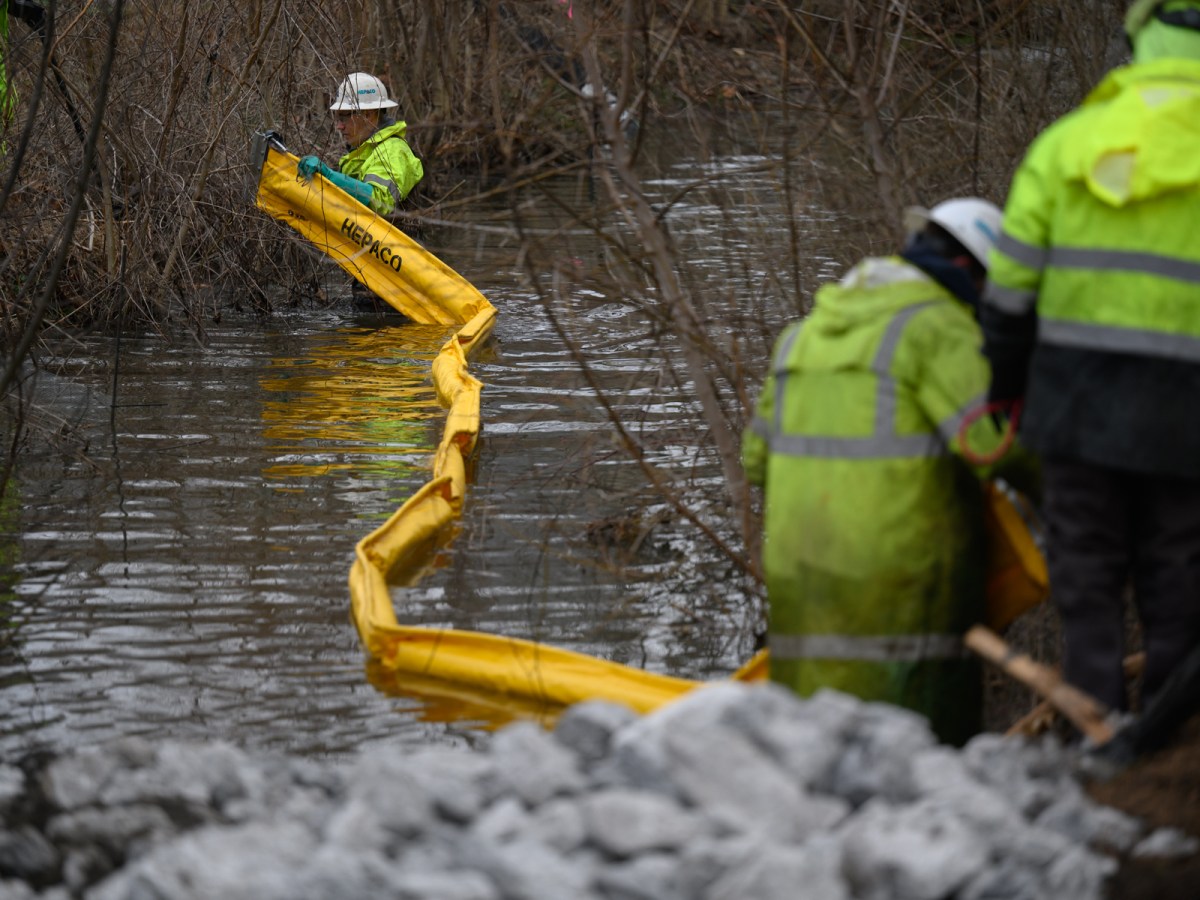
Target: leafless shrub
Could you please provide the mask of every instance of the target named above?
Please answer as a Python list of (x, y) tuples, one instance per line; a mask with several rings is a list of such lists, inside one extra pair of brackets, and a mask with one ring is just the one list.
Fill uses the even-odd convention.
[[(627, 414), (611, 413), (624, 448), (643, 464), (649, 482), (745, 572), (757, 575), (758, 508), (739, 468), (739, 443), (775, 337), (784, 321), (805, 311), (818, 284), (863, 255), (898, 250), (903, 207), (968, 193), (1003, 202), (1010, 176), (1035, 133), (1080, 100), (1108, 66), (1120, 61), (1118, 10), (1080, 3), (999, 2), (768, 2), (736, 4), (628, 1), (577, 8), (572, 50), (583, 63), (588, 83), (609, 88), (578, 99), (580, 120), (589, 127), (601, 196), (594, 208), (574, 209), (574, 226), (604, 235), (610, 249), (602, 272), (611, 293), (644, 312), (671, 381), (698, 402), (695, 433), (715, 458), (723, 476), (718, 487), (652, 461), (654, 435), (641, 432)], [(567, 234), (544, 238), (527, 231), (523, 246), (528, 273), (552, 315), (560, 318), (573, 282), (561, 260), (570, 253)], [(713, 154), (712, 174), (675, 187), (671, 197), (647, 185), (655, 174), (642, 141), (667, 128), (702, 160)], [(714, 120), (737, 121), (741, 152), (716, 151)], [(700, 205), (714, 211), (698, 241), (684, 207)], [(775, 204), (760, 218), (746, 213), (746, 206), (770, 196)], [(623, 111), (637, 115), (642, 129), (635, 138), (622, 125)], [(586, 370), (589, 350), (582, 343), (571, 348)]]
[[(624, 444), (665, 499), (743, 571), (756, 573), (757, 502), (742, 478), (737, 446), (780, 324), (806, 310), (815, 288), (861, 255), (896, 249), (902, 207), (964, 192), (1002, 200), (1012, 171), (1036, 131), (1077, 102), (1119, 54), (1118, 7), (1073, 0), (812, 0), (576, 0), (572, 19), (557, 0), (218, 0), (212, 3), (72, 0), (50, 4), (55, 24), (49, 46), (14, 23), (9, 63), (20, 92), (17, 115), (5, 125), (7, 190), (0, 198), (0, 331), (10, 372), (43, 327), (182, 321), (202, 340), (205, 324), (231, 301), (261, 309), (314, 297), (322, 266), (290, 234), (252, 209), (247, 149), (254, 130), (274, 127), (296, 153), (338, 154), (325, 107), (337, 84), (350, 70), (373, 70), (389, 83), (429, 172), (415, 199), (413, 219), (471, 218), (473, 202), (501, 191), (562, 205), (562, 197), (539, 187), (548, 176), (574, 171), (598, 188), (589, 200), (567, 210), (572, 227), (601, 237), (607, 250), (590, 277), (596, 286), (640, 310), (667, 366), (653, 376), (697, 400), (695, 429), (723, 476), (719, 488), (654, 459), (655, 437), (614, 409), (612, 417)], [(536, 235), (513, 202), (523, 261), (550, 314), (561, 317), (578, 276), (569, 265), (571, 234)], [(707, 165), (702, 177), (664, 189), (651, 150), (666, 139)], [(108, 89), (100, 91), (114, 10), (124, 7)], [(100, 117), (94, 165), (85, 163), (88, 125)], [(589, 347), (571, 342), (571, 349), (587, 371)], [(624, 110), (641, 125), (635, 134), (621, 118)]]

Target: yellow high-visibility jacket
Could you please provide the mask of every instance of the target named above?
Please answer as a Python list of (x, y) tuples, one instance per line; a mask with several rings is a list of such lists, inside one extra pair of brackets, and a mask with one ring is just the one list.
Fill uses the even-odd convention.
[[(961, 643), (962, 632), (981, 618), (984, 595), (984, 553), (981, 493), (976, 474), (959, 456), (958, 432), (966, 414), (984, 402), (990, 372), (981, 351), (982, 337), (971, 309), (922, 271), (898, 257), (865, 259), (840, 282), (819, 289), (813, 312), (781, 333), (751, 428), (743, 435), (743, 461), (750, 481), (765, 486), (764, 566), (768, 592), (771, 677), (806, 695), (823, 686), (901, 705), (925, 714), (944, 740), (963, 740), (979, 727), (980, 680)], [(970, 446), (982, 454), (995, 450), (1003, 436), (989, 415), (969, 428)]]
[(1200, 477), (1200, 423), (1194, 402), (1200, 391), (1200, 204), (1200, 60), (1164, 59), (1122, 67), (1111, 72), (1076, 110), (1054, 123), (1035, 140), (1014, 177), (1005, 211), (1003, 233), (993, 253), (981, 316), (999, 395), (1027, 394), (1022, 433), (1028, 445), (1048, 457), (1078, 460), (1150, 473)]
[(400, 201), (404, 199), (423, 176), (423, 164), (414, 154), (404, 137), (407, 126), (405, 122), (400, 121), (380, 129), (360, 145), (343, 156), (339, 162), (339, 170), (344, 174), (368, 183), (372, 190), (370, 208), (379, 215), (389, 214)]

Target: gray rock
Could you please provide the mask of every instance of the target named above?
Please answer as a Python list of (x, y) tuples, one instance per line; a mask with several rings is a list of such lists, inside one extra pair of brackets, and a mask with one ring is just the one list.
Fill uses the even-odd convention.
[(670, 732), (664, 736), (672, 766), (669, 775), (680, 795), (728, 827), (771, 835), (782, 841), (803, 840), (811, 823), (801, 814), (805, 799), (802, 790), (780, 767), (746, 738), (735, 732), (718, 727), (705, 732), (682, 730)]
[(801, 811), (804, 795), (799, 785), (775, 761), (748, 737), (725, 724), (731, 717), (730, 710), (744, 700), (751, 686), (730, 683), (699, 688), (652, 716), (647, 717), (620, 732), (613, 743), (615, 761), (631, 787), (679, 798), (702, 809), (726, 828), (765, 833), (782, 840), (801, 839), (811, 824)]
[(672, 850), (687, 844), (705, 829), (702, 820), (669, 798), (627, 790), (609, 790), (595, 793), (582, 799), (580, 806), (588, 838), (604, 852), (615, 857), (628, 857), (656, 850)]
[(1200, 841), (1175, 828), (1158, 828), (1140, 841), (1132, 850), (1132, 856), (1139, 858), (1168, 858), (1186, 856), (1200, 852)]
[(744, 730), (757, 746), (765, 750), (800, 787), (807, 788), (820, 784), (828, 784), (843, 748), (838, 736), (824, 729), (820, 723), (797, 716), (799, 715), (762, 715), (744, 722)]
[(275, 825), (251, 824), (226, 828), (209, 826), (192, 832), (169, 844), (158, 847), (145, 856), (106, 879), (86, 894), (86, 900), (146, 900), (150, 898), (182, 898), (189, 900), (292, 900), (295, 873), (303, 869), (317, 847), (308, 829), (291, 823), (280, 823)]
[(682, 891), (679, 859), (674, 854), (658, 853), (649, 853), (632, 860), (604, 865), (600, 868), (595, 877), (596, 887), (605, 900), (688, 900), (688, 895)]
[(352, 769), (345, 776), (345, 787), (341, 805), (333, 809), (323, 829), (327, 841), (347, 847), (373, 850), (390, 854), (398, 843), (420, 834), (433, 818), (433, 804), (424, 787), (410, 768), (404, 754), (391, 747), (374, 747), (361, 753)]
[(1038, 869), (1046, 869), (1073, 845), (1069, 839), (1057, 832), (1033, 825), (1028, 825), (1023, 829), (1012, 831), (1006, 829), (987, 836), (995, 852), (1019, 864)]
[(420, 749), (407, 757), (406, 766), (432, 800), (438, 812), (450, 820), (464, 823), (470, 821), (498, 796), (501, 788), (497, 780), (496, 767), (492, 758), (484, 754), (454, 748), (444, 749)]
[(523, 803), (513, 795), (501, 799), (486, 810), (469, 826), (469, 833), (485, 841), (503, 843), (514, 840), (530, 828), (530, 815)]
[(1045, 895), (1039, 871), (1011, 860), (1005, 860), (986, 869), (973, 878), (958, 894), (958, 900), (1044, 900)]
[(1059, 798), (1034, 819), (1037, 826), (1060, 833), (1076, 844), (1091, 844), (1123, 852), (1132, 847), (1142, 831), (1142, 826), (1137, 820), (1112, 808), (1100, 806), (1091, 801), (1076, 783), (1065, 787)]
[(377, 900), (381, 897), (393, 897), (397, 892), (395, 886), (396, 876), (390, 860), (371, 852), (359, 852), (351, 848), (329, 845), (325, 845), (317, 848), (303, 864), (287, 874), (284, 887), (290, 900)]
[(802, 847), (782, 846), (768, 843), (761, 846), (738, 867), (727, 869), (720, 878), (703, 893), (704, 900), (796, 900), (797, 896), (809, 900), (850, 900), (851, 894), (841, 874), (841, 859), (840, 846), (834, 838), (827, 836), (812, 841)]
[(50, 763), (41, 774), (41, 784), (47, 800), (59, 809), (67, 811), (98, 803), (101, 792), (117, 772), (131, 767), (148, 765), (154, 760), (155, 750), (152, 744), (141, 739), (131, 738), (109, 744), (85, 748), (57, 759)]
[(803, 717), (840, 742), (847, 740), (853, 732), (858, 722), (863, 715), (867, 705), (861, 700), (854, 696), (830, 689), (820, 689), (803, 702)]
[(496, 768), (498, 780), (509, 788), (529, 806), (536, 806), (557, 795), (576, 793), (585, 788), (586, 782), (579, 768), (578, 757), (534, 722), (524, 721), (510, 725), (496, 733), (491, 744), (491, 756)]
[[(922, 717), (827, 691), (801, 701), (779, 686), (730, 683), (700, 688), (658, 712), (639, 718), (614, 704), (584, 704), (564, 713), (552, 735), (532, 723), (518, 723), (495, 734), (488, 749), (376, 747), (342, 764), (251, 756), (224, 744), (187, 745), (129, 740), (62, 756), (27, 782), (20, 769), (0, 766), (0, 809), (21, 811), (42, 787), (53, 812), (43, 832), (30, 825), (0, 833), (0, 853), (36, 879), (60, 882), (37, 900), (203, 900), (207, 897), (303, 900), (559, 900), (648, 900), (803, 897), (807, 900), (1097, 900), (1116, 862), (1091, 848), (1146, 854), (1197, 852), (1196, 840), (1165, 830), (1141, 840), (1141, 823), (1091, 802), (1081, 787), (1070, 756), (1054, 741), (1028, 743), (981, 735), (960, 752), (937, 744)], [(0, 883), (0, 900), (38, 896), (23, 882)]]
[(415, 871), (401, 873), (394, 878), (391, 885), (393, 900), (501, 900), (499, 889), (481, 873), (472, 871), (456, 872), (426, 872)]
[(637, 713), (625, 706), (602, 701), (589, 701), (569, 707), (559, 718), (554, 729), (554, 736), (577, 755), (585, 763), (593, 763), (602, 759), (608, 754), (613, 736), (616, 732), (638, 719)]
[(597, 895), (591, 889), (593, 867), (581, 864), (578, 859), (568, 860), (546, 845), (528, 838), (522, 838), (506, 843), (488, 841), (469, 836), (459, 844), (460, 867), (479, 871), (499, 887), (501, 896), (507, 900), (562, 900), (566, 898), (593, 900)]
[(1018, 809), (998, 790), (976, 780), (968, 770), (960, 755), (947, 746), (937, 746), (920, 751), (911, 759), (910, 770), (911, 781), (916, 795), (936, 801), (973, 826), (977, 832), (995, 842), (998, 834), (1023, 830), (1029, 826)]
[(344, 849), (325, 846), (317, 854), (294, 880), (292, 900), (432, 900), (501, 900), (500, 890), (487, 877), (476, 871), (456, 871), (433, 868), (426, 863), (414, 863), (399, 869), (393, 860), (367, 854), (347, 853)]
[(1045, 896), (1061, 900), (1095, 900), (1103, 895), (1103, 885), (1106, 879), (1117, 870), (1117, 862), (1110, 858), (1096, 855), (1079, 846), (1072, 846), (1052, 863), (1045, 875)]
[(405, 799), (412, 795), (408, 784), (381, 785), (376, 796), (356, 796), (337, 809), (330, 817), (324, 828), (324, 838), (331, 843), (348, 848), (364, 848), (386, 854), (394, 852), (398, 845), (420, 834), (427, 821), (430, 808), (427, 802), (422, 816), (419, 800), (414, 806), (406, 806)]
[(225, 814), (232, 804), (249, 799), (260, 805), (265, 781), (260, 766), (239, 749), (224, 742), (193, 744), (168, 741), (159, 745), (149, 760), (141, 759), (136, 764), (117, 769), (100, 789), (96, 801), (102, 805), (113, 806), (143, 804), (160, 805), (194, 817), (199, 821), (208, 821)]
[(32, 826), (24, 825), (12, 830), (0, 830), (0, 870), (6, 874), (24, 880), (39, 881), (53, 877), (62, 861), (57, 848)]
[(1143, 824), (1138, 820), (1116, 809), (1089, 802), (1090, 810), (1091, 834), (1088, 843), (1094, 847), (1123, 853), (1131, 849), (1142, 835), (1144, 830)]
[(580, 802), (577, 798), (558, 798), (551, 800), (540, 806), (531, 813), (529, 818), (528, 833), (531, 837), (564, 854), (570, 854), (583, 845), (587, 838), (587, 831)]
[(729, 836), (702, 837), (683, 848), (680, 855), (682, 888), (686, 897), (701, 897), (729, 871), (745, 865), (750, 858), (760, 850), (763, 842), (757, 837), (744, 834), (736, 834)]
[(37, 893), (23, 881), (15, 880), (0, 880), (0, 900), (37, 900)]
[(417, 838), (405, 842), (394, 848), (393, 867), (397, 873), (412, 871), (424, 872), (433, 871), (458, 871), (462, 864), (464, 842), (469, 846), (468, 833), (456, 827), (435, 823)]
[(917, 754), (935, 745), (936, 741), (924, 718), (910, 711), (878, 703), (863, 704), (851, 726), (848, 742), (833, 771), (829, 784), (821, 787), (857, 806), (872, 798), (879, 797), (897, 802), (915, 799), (917, 791), (912, 781), (910, 762)]
[(1050, 739), (1034, 742), (992, 734), (981, 734), (969, 741), (960, 754), (965, 767), (978, 780), (1001, 791), (1026, 818), (1036, 817), (1063, 792), (1063, 785), (1072, 783), (1068, 760), (1057, 741)]
[(14, 766), (0, 764), (0, 821), (8, 821), (10, 814), (25, 791), (25, 778), (22, 770)]
[(176, 834), (177, 830), (168, 815), (160, 806), (144, 804), (112, 808), (91, 807), (55, 816), (47, 823), (46, 834), (58, 844), (77, 846), (95, 845), (110, 853), (136, 857), (152, 845), (163, 842)]
[(78, 896), (90, 885), (104, 878), (117, 869), (122, 864), (127, 861), (109, 851), (105, 851), (98, 846), (92, 845), (65, 850), (62, 866), (62, 876), (65, 887)]
[(939, 900), (952, 894), (988, 862), (988, 853), (985, 845), (963, 821), (944, 808), (928, 801), (905, 806), (895, 806), (881, 800), (871, 800), (844, 827), (844, 870), (857, 896), (866, 900)]

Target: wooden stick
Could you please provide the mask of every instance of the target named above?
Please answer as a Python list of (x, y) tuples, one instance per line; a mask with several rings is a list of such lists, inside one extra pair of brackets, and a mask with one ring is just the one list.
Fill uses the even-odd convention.
[(1026, 655), (1013, 650), (997, 634), (982, 626), (973, 626), (964, 637), (966, 646), (1028, 687), (1044, 699), (1097, 745), (1107, 743), (1115, 733), (1106, 720), (1109, 710), (1096, 699), (1065, 682), (1057, 672), (1036, 662)]
[[(1055, 712), (1049, 701), (1043, 700), (1009, 727), (1005, 734), (1007, 736), (1023, 735), (1027, 736), (1040, 734), (1047, 730), (1052, 723)], [(1123, 673), (1128, 678), (1135, 678), (1142, 673), (1145, 663), (1145, 655), (1143, 651), (1126, 656), (1123, 662)]]
[(1050, 728), (1055, 718), (1055, 711), (1048, 701), (1041, 701), (1035, 707), (1012, 724), (1005, 732), (1005, 737), (1018, 736), (1032, 736), (1042, 734)]

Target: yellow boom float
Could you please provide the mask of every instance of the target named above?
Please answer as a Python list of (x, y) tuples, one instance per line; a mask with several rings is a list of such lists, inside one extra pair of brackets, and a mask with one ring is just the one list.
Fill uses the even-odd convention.
[[(373, 668), (381, 667), (393, 677), (388, 681), (402, 692), (407, 677), (415, 694), (436, 694), (442, 684), (448, 697), (462, 689), (520, 710), (560, 707), (596, 698), (622, 703), (644, 714), (705, 683), (658, 674), (529, 640), (454, 629), (405, 626), (396, 621), (389, 583), (411, 583), (427, 565), (461, 513), (466, 490), (466, 462), (474, 449), (480, 428), (480, 382), (468, 372), (468, 359), (489, 338), (497, 310), (473, 285), (411, 238), (317, 174), (310, 182), (297, 177), (297, 161), (271, 132), (256, 135), (251, 159), (261, 168), (255, 204), (271, 216), (291, 226), (392, 307), (417, 323), (463, 326), (442, 346), (431, 367), (439, 402), (448, 410), (444, 432), (434, 457), (432, 477), (381, 526), (357, 542), (349, 580), (352, 619)], [(992, 616), (1008, 621), (1046, 596), (1042, 558), (1008, 498), (996, 490), (986, 491), (991, 513), (988, 522), (994, 545)], [(738, 681), (766, 679), (770, 660), (764, 649), (731, 676)]]

